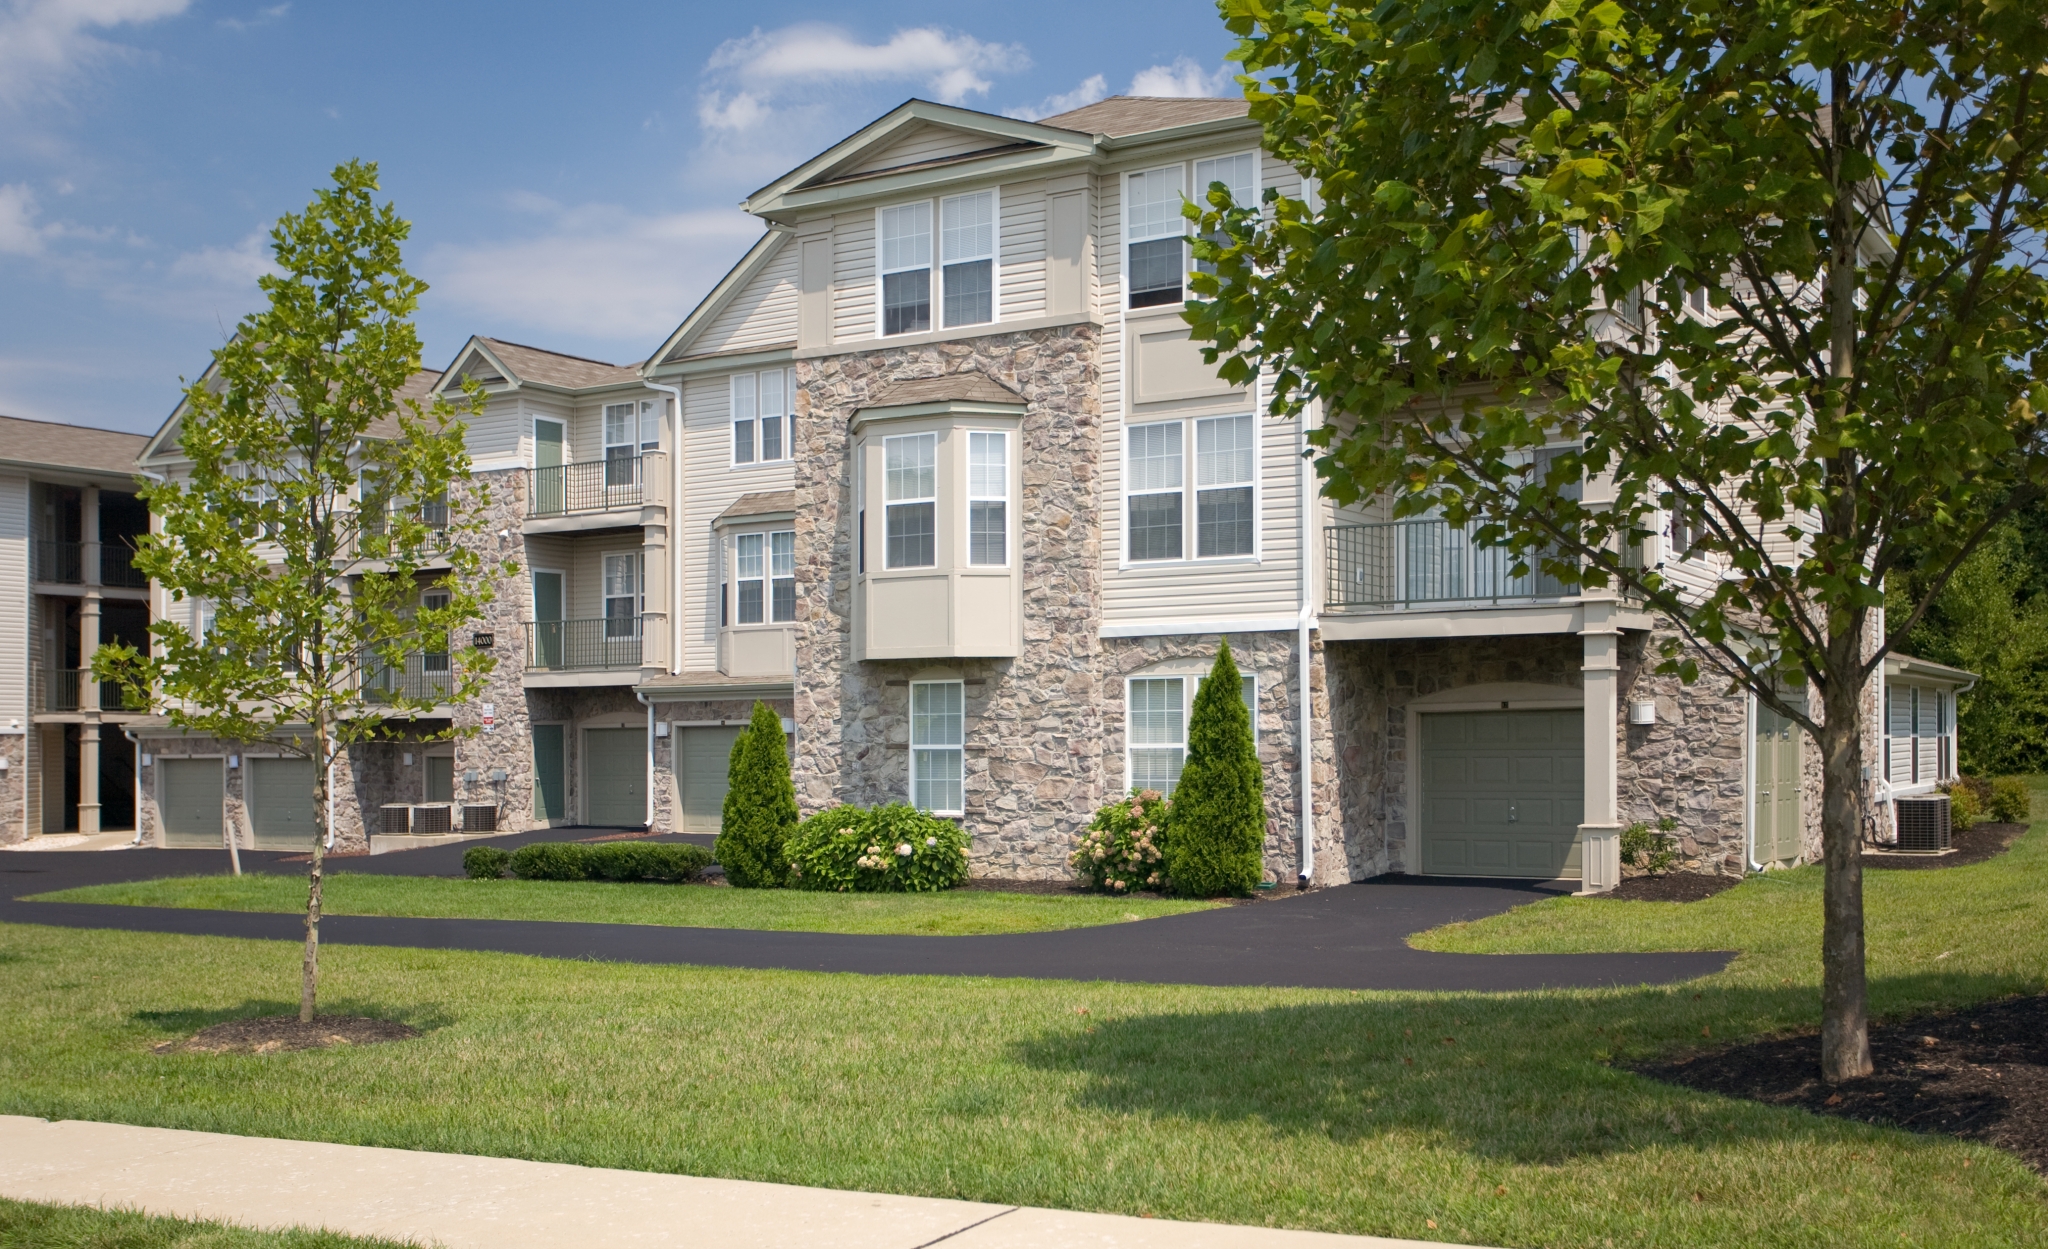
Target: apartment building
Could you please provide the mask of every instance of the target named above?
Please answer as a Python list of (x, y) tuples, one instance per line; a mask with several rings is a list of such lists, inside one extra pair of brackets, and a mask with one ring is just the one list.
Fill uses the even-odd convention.
[[(1137, 787), (1172, 789), (1185, 752), (1188, 710), (1223, 638), (1237, 655), (1266, 773), (1268, 877), (1333, 884), (1390, 871), (1579, 878), (1596, 890), (1615, 883), (1617, 833), (1632, 820), (1675, 819), (1688, 867), (1725, 874), (1811, 858), (1817, 846), (1817, 763), (1791, 727), (1745, 696), (1652, 673), (1665, 625), (1627, 599), (1521, 575), (1441, 521), (1329, 504), (1301, 453), (1318, 411), (1298, 421), (1268, 418), (1261, 392), (1220, 380), (1181, 319), (1191, 261), (1180, 204), (1218, 181), (1242, 201), (1303, 191), (1297, 171), (1266, 156), (1242, 100), (1116, 98), (1034, 123), (911, 100), (746, 198), (765, 233), (644, 363), (622, 367), (480, 336), (415, 385), (421, 395), (477, 382), (487, 399), (468, 431), (477, 484), (490, 497), (485, 554), (519, 562), (473, 638), (498, 661), (486, 696), (412, 721), (399, 740), (359, 748), (337, 768), (336, 845), (464, 827), (597, 826), (716, 832), (730, 746), (756, 698), (785, 717), (801, 807), (905, 801), (963, 822), (981, 875), (1062, 877), (1073, 836), (1100, 805)], [(304, 844), (309, 767), (260, 745), (193, 741), (155, 722), (142, 729), (141, 819), (170, 844), (218, 844), (221, 814), (246, 844)], [(1927, 785), (1953, 770), (1953, 692), (1968, 676), (1920, 665), (1930, 712)], [(175, 414), (141, 458), (149, 472), (178, 473)], [(1701, 579), (1715, 571), (1656, 538), (1642, 556)], [(388, 679), (433, 682), (449, 659), (422, 655)], [(459, 742), (426, 740), (448, 724), (477, 731)], [(1872, 759), (1880, 758), (1878, 691), (1872, 688)]]

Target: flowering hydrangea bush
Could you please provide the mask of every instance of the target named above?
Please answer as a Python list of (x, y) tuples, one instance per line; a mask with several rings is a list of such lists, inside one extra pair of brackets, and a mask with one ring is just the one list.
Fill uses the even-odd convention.
[(952, 888), (967, 876), (967, 834), (959, 826), (903, 804), (892, 804), (868, 810), (853, 806), (834, 807), (803, 820), (785, 846), (790, 866), (789, 883), (797, 888), (830, 891), (929, 892)]
[(1136, 791), (1130, 798), (1100, 808), (1070, 857), (1070, 865), (1095, 888), (1116, 894), (1141, 889), (1162, 889), (1165, 884), (1161, 831), (1171, 804), (1158, 790)]

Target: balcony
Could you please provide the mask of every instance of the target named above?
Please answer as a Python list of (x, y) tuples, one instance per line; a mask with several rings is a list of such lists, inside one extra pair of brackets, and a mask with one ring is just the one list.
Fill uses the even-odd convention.
[(364, 656), (362, 686), (364, 700), (373, 703), (390, 703), (401, 699), (411, 702), (445, 703), (453, 683), (450, 658), (446, 653), (413, 652), (404, 656), (402, 665), (388, 664), (374, 654)]
[(526, 669), (531, 672), (591, 671), (637, 669), (642, 664), (643, 642), (649, 622), (664, 619), (659, 616), (618, 616), (598, 619), (528, 622), (524, 625), (526, 640)]
[(660, 468), (666, 457), (656, 453), (527, 469), (528, 518), (560, 517), (638, 507), (646, 503), (661, 503)]
[(39, 671), (36, 686), (36, 712), (72, 713), (91, 710), (120, 712), (140, 709), (127, 707), (121, 687), (117, 682), (94, 680), (90, 670), (62, 669)]
[(45, 583), (75, 585), (86, 584), (86, 572), (96, 560), (99, 573), (98, 584), (112, 587), (141, 589), (148, 587), (148, 579), (133, 567), (133, 546), (125, 541), (92, 543), (37, 540), (33, 545), (33, 581)]
[[(1539, 569), (1541, 553), (1526, 556), (1530, 571), (1514, 575), (1515, 556), (1503, 548), (1484, 546), (1442, 519), (1418, 518), (1391, 522), (1329, 526), (1325, 527), (1326, 610), (1386, 611), (1475, 607), (1578, 598), (1580, 590)], [(1642, 546), (1628, 547), (1625, 564), (1641, 568)]]

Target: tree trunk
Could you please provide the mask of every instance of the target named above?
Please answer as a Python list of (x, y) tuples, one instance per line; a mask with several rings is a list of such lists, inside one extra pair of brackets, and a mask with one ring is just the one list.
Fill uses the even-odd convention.
[(315, 1018), (318, 966), (319, 924), (321, 915), (323, 862), (328, 826), (327, 808), (329, 743), (328, 727), (322, 722), (315, 725), (315, 770), (314, 793), (316, 834), (310, 858), (309, 889), (305, 926), (306, 936), (302, 974), (300, 1022), (311, 1024)]
[[(1822, 1020), (1822, 1075), (1828, 1083), (1863, 1078), (1874, 1070), (1869, 1042), (1861, 850), (1863, 816), (1861, 686), (1842, 680), (1831, 682), (1824, 693), (1824, 721), (1819, 741), (1823, 773), (1822, 818), (1824, 876)], [(1855, 672), (1853, 662), (1840, 671)]]

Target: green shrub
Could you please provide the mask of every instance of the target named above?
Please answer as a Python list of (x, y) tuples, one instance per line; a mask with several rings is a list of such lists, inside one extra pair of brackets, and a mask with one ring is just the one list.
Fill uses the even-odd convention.
[(502, 877), (511, 860), (512, 855), (501, 847), (478, 845), (465, 850), (462, 861), (465, 874), (471, 879), (494, 880)]
[(2006, 823), (2022, 823), (2028, 821), (2031, 806), (2029, 790), (2025, 778), (2014, 776), (1995, 778), (1991, 783), (1989, 811), (1994, 820)]
[(710, 853), (695, 845), (629, 841), (589, 843), (535, 843), (522, 847), (508, 857), (511, 870), (519, 879), (558, 881), (602, 880), (619, 882), (640, 881), (676, 883), (692, 880), (713, 861)]
[(1164, 851), (1167, 878), (1174, 892), (1189, 897), (1248, 896), (1260, 882), (1266, 821), (1262, 774), (1242, 693), (1241, 677), (1226, 642), (1221, 647), (1211, 672), (1197, 692), (1189, 719), (1187, 755), (1167, 818)]
[(1667, 816), (1659, 819), (1654, 833), (1648, 823), (1639, 821), (1627, 827), (1620, 835), (1619, 856), (1622, 863), (1631, 867), (1644, 867), (1651, 875), (1661, 875), (1670, 869), (1676, 860), (1676, 839), (1671, 835), (1677, 827), (1676, 819)]
[(1115, 894), (1140, 889), (1157, 889), (1163, 887), (1163, 824), (1171, 806), (1157, 790), (1141, 790), (1126, 799), (1100, 808), (1070, 857), (1070, 866), (1096, 889)]
[(588, 847), (579, 843), (535, 843), (520, 847), (511, 854), (509, 866), (515, 876), (523, 880), (577, 881), (587, 879), (586, 852)]
[(968, 835), (959, 826), (903, 804), (892, 804), (865, 811), (855, 806), (838, 806), (804, 819), (787, 843), (789, 883), (798, 888), (821, 891), (934, 892), (954, 887), (966, 878)]
[(1956, 831), (1967, 831), (1982, 817), (1988, 804), (1989, 786), (1978, 778), (1960, 778), (1946, 786), (1946, 790), (1951, 801), (1951, 828)]
[(799, 818), (781, 719), (764, 702), (756, 701), (750, 723), (736, 741), (729, 760), (729, 787), (725, 798), (715, 854), (731, 885), (746, 888), (784, 887), (787, 883), (788, 858), (784, 844), (798, 826)]

